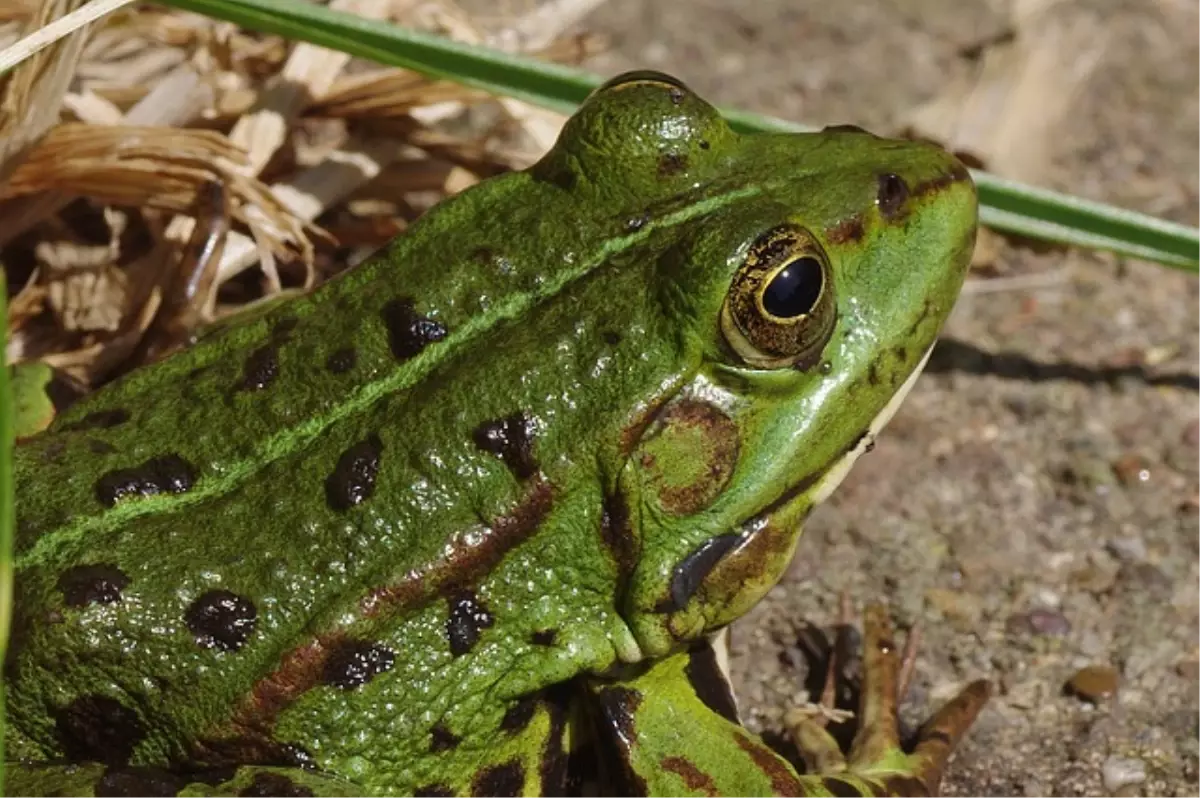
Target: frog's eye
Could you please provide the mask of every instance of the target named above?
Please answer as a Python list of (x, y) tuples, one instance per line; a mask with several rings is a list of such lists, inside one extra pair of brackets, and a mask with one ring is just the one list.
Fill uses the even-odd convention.
[(765, 368), (797, 367), (806, 368), (816, 363), (834, 328), (836, 313), (828, 258), (810, 233), (797, 225), (786, 224), (772, 229), (760, 236), (749, 248), (743, 262), (734, 276), (721, 313), (721, 328), (728, 343), (748, 365)]

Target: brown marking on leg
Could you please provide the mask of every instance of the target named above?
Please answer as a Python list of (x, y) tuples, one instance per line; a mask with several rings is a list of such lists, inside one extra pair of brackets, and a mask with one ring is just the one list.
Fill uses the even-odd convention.
[(734, 733), (736, 744), (747, 753), (758, 768), (770, 781), (773, 794), (781, 796), (803, 795), (801, 783), (785, 764), (781, 758), (762, 744), (748, 738), (744, 732), (738, 731)]
[(663, 770), (674, 773), (682, 778), (690, 791), (702, 793), (707, 796), (718, 796), (719, 793), (715, 784), (710, 776), (702, 771), (695, 765), (684, 757), (673, 756), (663, 758), (660, 762), (660, 766)]

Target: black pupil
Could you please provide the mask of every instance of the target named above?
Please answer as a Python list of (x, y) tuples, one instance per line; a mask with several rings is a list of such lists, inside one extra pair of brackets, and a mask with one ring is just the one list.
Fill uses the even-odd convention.
[(811, 311), (821, 292), (823, 277), (821, 265), (814, 257), (803, 257), (792, 262), (775, 274), (763, 293), (762, 301), (764, 310), (773, 316), (783, 319), (793, 319)]

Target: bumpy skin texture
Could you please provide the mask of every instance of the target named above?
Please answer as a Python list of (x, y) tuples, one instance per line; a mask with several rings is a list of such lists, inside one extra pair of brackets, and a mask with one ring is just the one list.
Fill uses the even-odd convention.
[[(931, 345), (960, 288), (974, 237), (975, 189), (961, 164), (938, 148), (850, 131), (737, 137), (710, 106), (668, 78), (622, 80), (596, 93), (568, 123), (556, 147), (533, 168), (490, 180), (438, 206), (380, 255), (318, 290), (95, 393), (17, 450), (17, 595), (12, 650), (7, 664), (8, 756), (28, 762), (96, 761), (113, 776), (128, 767), (186, 769), (244, 763), (315, 767), (329, 782), (367, 793), (508, 794), (563, 791), (583, 727), (573, 693), (554, 687), (665, 657), (742, 614), (776, 582), (795, 548), (800, 521)], [(721, 331), (722, 306), (755, 241), (786, 224), (822, 253), (828, 332), (801, 363), (750, 366)]]

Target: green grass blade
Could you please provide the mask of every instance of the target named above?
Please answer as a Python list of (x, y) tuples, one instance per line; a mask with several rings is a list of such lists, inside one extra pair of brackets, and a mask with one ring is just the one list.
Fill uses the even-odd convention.
[(980, 217), (982, 223), (994, 229), (1023, 236), (1087, 248), (1111, 251), (1126, 256), (1140, 258), (1194, 273), (1200, 268), (1200, 230), (1120, 208), (1018, 183), (975, 170), (973, 174), (979, 190), (981, 204)]
[[(8, 367), (0, 358), (0, 662), (4, 662), (10, 625), (12, 597), (12, 533), (15, 516), (14, 498), (12, 480), (13, 432), (12, 405), (8, 382)], [(7, 305), (4, 274), (0, 269), (0, 354), (5, 350), (6, 313)], [(5, 794), (3, 790), (4, 774), (4, 692), (0, 688), (0, 794)]]
[[(166, 4), (232, 22), (243, 27), (322, 45), (385, 64), (460, 83), (500, 95), (515, 97), (552, 110), (569, 112), (603, 79), (580, 70), (546, 63), (358, 17), (313, 4), (291, 0), (169, 0)], [(981, 172), (974, 172), (981, 199), (981, 222), (998, 230), (1057, 243), (1108, 250), (1196, 273), (1200, 266), (1200, 231), (1144, 215), (1012, 182)], [(742, 130), (804, 130), (803, 126), (744, 112), (723, 110), (735, 128)]]
[(459, 42), (380, 21), (366, 19), (307, 2), (292, 0), (166, 0), (163, 4), (235, 23), (242, 27), (320, 45), (387, 65), (406, 68), (436, 78), (441, 78), (503, 96), (508, 96), (569, 114), (601, 80), (585, 71), (511, 55), (500, 51)]

